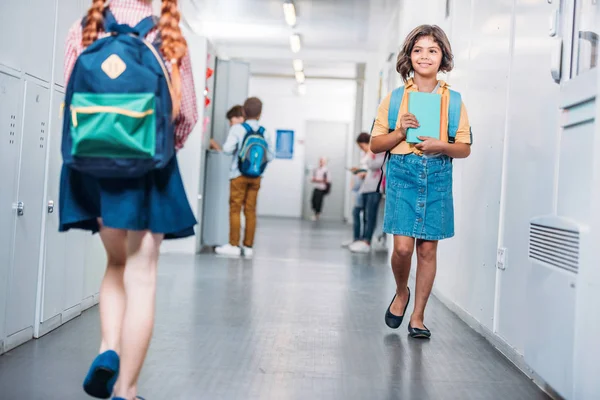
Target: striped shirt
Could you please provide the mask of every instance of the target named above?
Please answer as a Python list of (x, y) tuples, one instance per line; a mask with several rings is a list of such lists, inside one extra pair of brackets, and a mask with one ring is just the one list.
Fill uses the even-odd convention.
[[(176, 149), (181, 149), (198, 120), (197, 102), (190, 58), (189, 53), (182, 58), (180, 69), (182, 91), (181, 108), (180, 114), (176, 122), (175, 133), (175, 141)], [(119, 23), (134, 26), (146, 17), (153, 15), (152, 2), (140, 0), (111, 0), (109, 7)], [(83, 52), (81, 18), (74, 23), (68, 34), (64, 59), (65, 71), (65, 80), (67, 83), (78, 57)], [(158, 32), (156, 29), (149, 33), (146, 39), (151, 42), (156, 38)], [(165, 61), (166, 67), (171, 73), (171, 62)], [(99, 38), (106, 37), (107, 33), (101, 33)]]

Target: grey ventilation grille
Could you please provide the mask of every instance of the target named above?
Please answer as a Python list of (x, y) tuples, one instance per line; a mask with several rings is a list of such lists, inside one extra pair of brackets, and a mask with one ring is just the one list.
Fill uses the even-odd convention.
[(580, 249), (580, 234), (577, 230), (563, 229), (531, 222), (530, 224), (529, 247), (529, 255), (530, 259), (563, 269), (576, 273), (578, 273)]

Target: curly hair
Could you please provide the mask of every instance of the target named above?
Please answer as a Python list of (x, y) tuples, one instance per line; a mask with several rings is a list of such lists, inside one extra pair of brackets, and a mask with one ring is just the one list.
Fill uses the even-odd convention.
[(414, 71), (411, 59), (411, 54), (417, 41), (423, 37), (430, 37), (439, 45), (442, 52), (442, 59), (440, 67), (440, 71), (445, 72), (450, 72), (454, 67), (453, 56), (451, 46), (448, 38), (444, 31), (439, 27), (435, 25), (421, 25), (412, 30), (406, 38), (397, 59), (396, 68), (397, 71), (405, 82), (409, 79), (410, 75)]
[[(158, 24), (162, 41), (160, 49), (165, 59), (172, 64), (171, 79), (173, 86), (171, 96), (173, 100), (173, 117), (179, 114), (181, 103), (181, 80), (180, 69), (181, 61), (187, 52), (187, 42), (183, 36), (179, 25), (181, 17), (178, 7), (178, 0), (162, 0), (161, 15)], [(95, 42), (104, 28), (104, 19), (103, 14), (105, 6), (105, 0), (93, 0), (83, 27), (82, 43), (85, 48)]]

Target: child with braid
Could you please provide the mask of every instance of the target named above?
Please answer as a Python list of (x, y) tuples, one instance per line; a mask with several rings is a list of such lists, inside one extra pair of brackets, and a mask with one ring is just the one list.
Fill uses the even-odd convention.
[[(65, 128), (81, 126), (91, 119), (90, 113), (102, 114), (106, 121), (120, 120), (128, 123), (111, 125), (103, 122), (88, 131), (94, 134), (118, 135), (116, 131), (130, 128), (140, 116), (153, 114), (159, 130), (165, 128), (171, 149), (163, 167), (151, 169), (141, 177), (130, 176), (103, 178), (72, 167), (65, 161), (61, 173), (60, 198), (60, 230), (81, 229), (99, 233), (107, 254), (107, 267), (100, 290), (100, 312), (102, 339), (98, 355), (93, 362), (84, 383), (84, 391), (93, 397), (126, 400), (137, 399), (137, 382), (150, 342), (154, 325), (157, 266), (160, 245), (163, 239), (183, 238), (194, 235), (195, 217), (187, 200), (175, 153), (182, 148), (198, 119), (196, 99), (191, 65), (186, 42), (179, 27), (180, 17), (177, 0), (162, 0), (161, 18), (153, 18), (152, 0), (94, 0), (86, 16), (75, 23), (68, 34), (65, 57), (65, 78), (69, 84), (67, 92), (87, 77), (100, 76), (104, 82), (99, 91), (111, 86), (116, 92), (124, 84), (148, 84), (133, 72), (135, 67), (151, 71), (150, 65), (158, 71), (157, 78), (169, 84), (160, 93), (162, 101), (168, 101), (168, 109), (156, 106), (146, 114), (118, 108), (113, 104), (90, 107), (77, 118), (76, 109), (72, 122), (69, 110), (65, 110)], [(84, 57), (91, 61), (89, 54), (111, 40), (111, 32), (124, 33), (122, 41), (142, 46), (146, 43), (152, 52), (136, 66), (124, 63), (116, 53), (98, 61), (98, 66), (82, 62)], [(63, 134), (63, 151), (70, 143)], [(106, 98), (118, 95), (109, 93)]]

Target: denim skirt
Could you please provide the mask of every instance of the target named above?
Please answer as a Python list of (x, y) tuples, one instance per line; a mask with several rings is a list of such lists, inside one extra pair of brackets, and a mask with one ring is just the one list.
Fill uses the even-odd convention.
[(404, 236), (433, 241), (448, 238), (454, 236), (454, 217), (452, 183), (452, 159), (446, 156), (432, 157), (425, 157), (412, 154), (405, 155), (391, 155), (386, 170), (386, 193), (384, 223), (383, 229), (385, 233), (395, 235)]
[(154, 233), (163, 233), (166, 239), (176, 239), (194, 235), (195, 217), (190, 206), (185, 192), (176, 157), (173, 157), (169, 164), (163, 169), (152, 171), (140, 178), (131, 179), (101, 179), (93, 177), (63, 165), (61, 173), (59, 206), (60, 222), (59, 231), (63, 232), (72, 229), (81, 229), (96, 233), (99, 229), (97, 219), (101, 217), (104, 226), (118, 229), (138, 231), (148, 230)]

